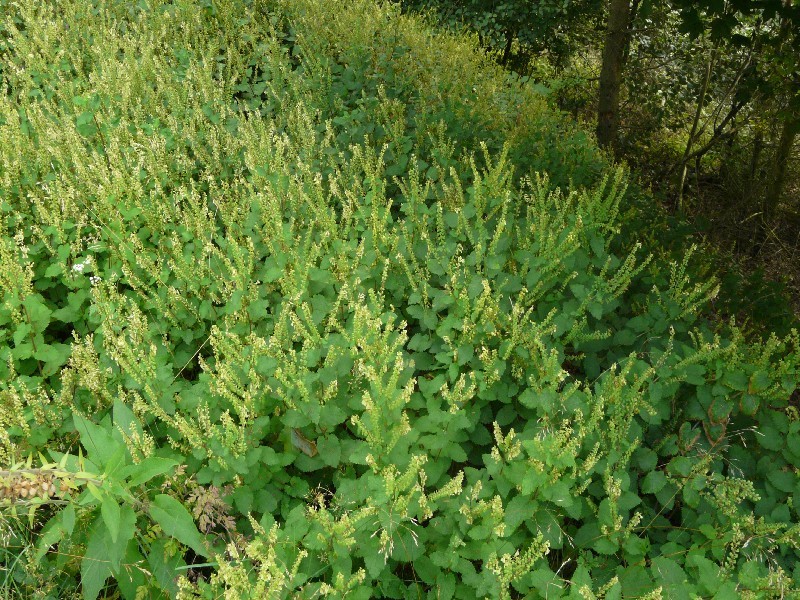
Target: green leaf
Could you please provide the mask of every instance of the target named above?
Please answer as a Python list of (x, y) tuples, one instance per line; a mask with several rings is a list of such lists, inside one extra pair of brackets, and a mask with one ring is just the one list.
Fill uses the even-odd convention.
[(647, 538), (642, 538), (635, 535), (630, 535), (623, 543), (623, 548), (628, 555), (626, 558), (630, 562), (636, 562), (631, 560), (631, 558), (638, 559), (645, 556), (649, 550), (650, 544)]
[(323, 406), (320, 413), (319, 427), (322, 428), (330, 429), (337, 425), (346, 421), (350, 415), (341, 408), (331, 403), (330, 403)]
[(63, 265), (59, 262), (54, 262), (47, 267), (44, 273), (44, 277), (56, 277), (63, 272)]
[(602, 319), (604, 311), (604, 306), (602, 303), (594, 301), (589, 303), (587, 307), (589, 312), (595, 319), (600, 320)]
[(150, 505), (150, 515), (156, 523), (160, 525), (165, 534), (174, 538), (190, 548), (203, 557), (209, 557), (209, 552), (205, 546), (205, 538), (198, 532), (193, 519), (188, 511), (179, 501), (172, 497), (164, 494), (158, 494)]
[(538, 503), (532, 502), (530, 498), (522, 495), (517, 495), (507, 503), (504, 513), (505, 516), (506, 530), (509, 534), (513, 533), (522, 523), (530, 519)]
[(622, 346), (632, 345), (635, 341), (637, 337), (636, 333), (629, 329), (624, 329), (617, 332), (614, 337), (614, 343), (618, 345), (624, 345)]
[(46, 305), (43, 298), (38, 294), (33, 294), (26, 297), (22, 304), (25, 309), (26, 317), (28, 321), (31, 325), (34, 331), (42, 333), (49, 323), (52, 312)]
[(606, 252), (605, 241), (601, 236), (597, 235), (592, 235), (590, 239), (590, 246), (597, 256), (605, 256)]
[(729, 580), (721, 583), (719, 588), (713, 598), (715, 600), (738, 600), (741, 596), (737, 585), (735, 581)]
[(128, 466), (121, 470), (119, 474), (120, 478), (125, 479), (130, 477), (127, 483), (131, 487), (140, 485), (159, 475), (163, 474), (169, 471), (179, 463), (170, 459), (154, 456), (143, 460), (141, 463)]
[(587, 293), (586, 288), (583, 284), (574, 283), (569, 285), (569, 287), (576, 299), (582, 299), (586, 297)]
[(252, 487), (242, 486), (236, 489), (232, 495), (232, 499), (236, 507), (240, 512), (242, 514), (246, 514), (251, 511), (254, 496)]
[(92, 122), (94, 118), (94, 114), (90, 111), (83, 111), (76, 119), (76, 125), (80, 126), (88, 124)]
[(88, 457), (100, 467), (104, 467), (120, 448), (125, 448), (124, 444), (114, 439), (110, 433), (105, 428), (90, 421), (78, 413), (73, 413), (73, 419), (74, 425), (80, 436), (81, 443), (86, 450)]
[(765, 391), (772, 383), (772, 381), (768, 373), (762, 370), (759, 370), (754, 373), (750, 379), (748, 391), (753, 394)]
[(689, 34), (693, 38), (698, 37), (704, 30), (704, 24), (698, 12), (695, 8), (689, 8), (682, 11), (681, 14), (682, 22), (679, 28), (680, 32)]
[(88, 292), (84, 288), (67, 294), (67, 305), (52, 312), (52, 317), (64, 323), (73, 323), (79, 321), (82, 317), (84, 313), (83, 305), (85, 300), (89, 297)]
[(687, 557), (687, 566), (696, 568), (698, 573), (698, 581), (705, 589), (706, 593), (715, 594), (719, 588), (722, 581), (719, 576), (719, 566), (718, 564), (699, 554), (692, 554)]
[(778, 432), (775, 428), (769, 425), (760, 425), (756, 431), (756, 439), (761, 446), (768, 450), (775, 451), (781, 450), (783, 448), (785, 440), (783, 435)]
[(596, 539), (590, 547), (600, 554), (610, 555), (616, 553), (620, 547), (617, 544), (605, 537), (601, 537)]
[(643, 493), (654, 494), (661, 490), (667, 482), (666, 477), (662, 471), (652, 471), (645, 476), (640, 485), (640, 489)]
[(684, 380), (691, 385), (700, 386), (704, 385), (706, 381), (705, 377), (706, 369), (703, 365), (696, 364), (692, 364), (685, 367), (683, 374)]
[(32, 329), (29, 324), (25, 322), (21, 322), (16, 326), (13, 336), (13, 341), (15, 346), (19, 346), (23, 344), (27, 340), (31, 337)]
[(34, 354), (34, 358), (43, 362), (51, 364), (55, 369), (66, 363), (71, 353), (71, 346), (65, 344), (55, 343), (57, 344), (45, 345), (37, 348)]
[(652, 324), (652, 319), (645, 315), (639, 315), (627, 321), (626, 326), (634, 331), (638, 333), (642, 333), (648, 331)]
[(113, 405), (113, 418), (115, 427), (114, 436), (122, 436), (117, 429), (121, 429), (127, 436), (133, 433), (141, 433), (141, 427), (137, 417), (134, 414), (130, 407), (125, 404), (120, 398), (116, 398)]
[(794, 455), (794, 461), (789, 462), (797, 462), (794, 464), (800, 463), (800, 432), (797, 428), (800, 424), (800, 423), (793, 423), (786, 437), (787, 450)]
[(535, 527), (537, 531), (543, 535), (545, 541), (549, 543), (551, 548), (556, 549), (561, 549), (563, 542), (563, 531), (558, 519), (553, 513), (548, 510), (540, 510), (535, 513), (533, 521), (528, 527)]
[(672, 459), (667, 466), (668, 471), (673, 475), (688, 477), (694, 466), (694, 462), (689, 457), (683, 456), (679, 456)]
[[(48, 553), (51, 547), (66, 537), (71, 534), (74, 523), (74, 504), (68, 504), (60, 513), (48, 521), (39, 534), (36, 551), (34, 555), (35, 561), (38, 562)], [(65, 514), (69, 509), (72, 514), (71, 523), (67, 523), (68, 519)]]
[(81, 561), (81, 586), (84, 600), (95, 600), (104, 586), (106, 579), (112, 575), (109, 562), (105, 551), (107, 544), (104, 538), (108, 537), (108, 533), (104, 528), (101, 532), (96, 528), (90, 537), (87, 549)]
[(796, 484), (800, 481), (800, 477), (799, 477), (789, 470), (780, 470), (776, 468), (767, 473), (767, 478), (771, 484), (780, 491), (787, 493), (792, 493)]
[(117, 473), (127, 461), (129, 454), (127, 448), (121, 444), (116, 447), (116, 451), (113, 456), (109, 458), (103, 471), (103, 477), (109, 477), (115, 481), (117, 478)]
[(668, 586), (667, 590), (669, 591), (668, 596), (675, 593), (679, 589), (684, 587), (684, 583), (688, 581), (688, 577), (681, 567), (672, 559), (661, 556), (651, 560), (651, 571), (656, 582)]
[(557, 505), (563, 507), (569, 507), (574, 501), (575, 497), (569, 485), (566, 481), (558, 481), (553, 484), (545, 486), (542, 491), (543, 497)]
[(173, 550), (168, 549), (166, 539), (157, 539), (150, 546), (147, 556), (147, 562), (148, 570), (152, 573), (152, 577), (165, 592), (172, 598), (176, 597), (178, 592), (176, 581), (177, 568), (183, 564), (183, 561), (179, 555), (175, 555)]
[(423, 583), (429, 584), (434, 584), (437, 578), (441, 573), (441, 569), (433, 563), (429, 557), (425, 555), (417, 557), (414, 561), (414, 571), (416, 575)]
[[(33, 351), (33, 347), (31, 343), (17, 343), (11, 353), (12, 357), (18, 360), (23, 360), (32, 357)], [(27, 325), (23, 323), (20, 326)]]
[(117, 540), (113, 541), (102, 516), (96, 519), (88, 540), (87, 547), (81, 562), (81, 578), (83, 597), (87, 600), (95, 600), (102, 589), (108, 577), (118, 572), (121, 561), (125, 553), (129, 540), (133, 538), (135, 531), (136, 516), (132, 508), (124, 505), (120, 511), (118, 522), (119, 523)]
[(633, 457), (633, 461), (640, 470), (644, 472), (651, 471), (656, 467), (658, 460), (658, 454), (649, 448), (637, 448), (634, 452)]
[(364, 560), (365, 566), (367, 567), (367, 571), (370, 577), (377, 580), (386, 567), (386, 562), (384, 557), (380, 552), (376, 551), (378, 549), (374, 549), (365, 553)]
[(758, 410), (760, 405), (760, 401), (759, 397), (754, 395), (744, 393), (739, 403), (739, 408), (741, 412), (749, 416), (754, 416)]
[(70, 503), (63, 509), (59, 515), (61, 519), (62, 525), (65, 531), (66, 535), (71, 535), (73, 531), (75, 523), (76, 517), (75, 508), (74, 504)]
[(259, 272), (259, 278), (263, 281), (267, 283), (271, 283), (276, 281), (281, 278), (284, 274), (284, 269), (276, 265), (266, 266)]
[(530, 573), (528, 577), (531, 585), (539, 591), (539, 598), (558, 597), (563, 591), (565, 586), (563, 580), (550, 569), (545, 567), (534, 570)]
[(637, 598), (643, 596), (647, 593), (653, 591), (654, 586), (653, 581), (645, 568), (639, 565), (635, 565), (625, 569), (623, 573), (619, 576), (619, 580), (622, 586), (624, 598)]
[(317, 446), (322, 462), (328, 466), (334, 467), (338, 467), (341, 459), (341, 445), (338, 439), (332, 435), (321, 437)]
[(116, 543), (118, 541), (120, 522), (120, 508), (115, 498), (107, 494), (106, 494), (101, 503), (101, 515), (110, 535), (112, 542)]
[[(147, 586), (152, 575), (140, 566), (145, 559), (139, 551), (137, 540), (131, 539), (128, 544), (123, 560), (126, 567), (121, 569), (115, 575), (116, 583), (124, 600), (136, 600), (138, 588), (143, 586), (147, 589), (152, 590), (152, 586)], [(149, 597), (160, 597), (151, 591)]]
[(744, 373), (738, 371), (732, 372), (727, 370), (721, 378), (721, 383), (736, 391), (744, 391), (747, 389), (748, 379)]
[(101, 502), (102, 502), (104, 495), (102, 491), (92, 482), (88, 481), (86, 484), (86, 489), (88, 490), (92, 497)]

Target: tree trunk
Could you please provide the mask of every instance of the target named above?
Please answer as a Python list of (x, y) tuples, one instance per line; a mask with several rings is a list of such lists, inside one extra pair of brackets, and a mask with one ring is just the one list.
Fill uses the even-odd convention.
[(768, 187), (763, 202), (763, 216), (767, 222), (773, 219), (779, 204), (785, 182), (788, 164), (791, 153), (797, 133), (800, 128), (800, 118), (794, 117), (784, 119), (778, 146), (772, 165), (772, 171)]
[(609, 0), (609, 9), (607, 27), (603, 52), (602, 66), (599, 83), (597, 134), (599, 145), (604, 148), (613, 148), (617, 142), (619, 115), (619, 99), (625, 51), (630, 33), (631, 15), (631, 0)]
[[(784, 117), (779, 141), (772, 167), (771, 175), (762, 206), (764, 220), (768, 222), (773, 219), (781, 198), (785, 182), (788, 162), (795, 139), (800, 128), (800, 116), (797, 112), (790, 109), (790, 113)], [(789, 37), (791, 25), (789, 19), (784, 18), (781, 23), (780, 36), (785, 40)], [(800, 77), (795, 73), (792, 79), (795, 86), (800, 85)], [(788, 9), (792, 7), (793, 0), (784, 0), (784, 6)]]
[(757, 256), (760, 252), (768, 238), (770, 230), (775, 220), (777, 210), (785, 182), (789, 158), (800, 124), (800, 118), (796, 116), (785, 118), (781, 129), (781, 134), (773, 161), (767, 188), (761, 203), (760, 219), (758, 220), (751, 250), (752, 256)]
[(744, 191), (742, 199), (745, 204), (752, 206), (752, 200), (754, 187), (757, 180), (759, 167), (761, 156), (764, 146), (764, 142), (763, 131), (759, 129), (756, 131), (753, 142), (753, 146), (748, 173), (744, 185)]
[(512, 47), (514, 39), (514, 33), (510, 30), (506, 30), (505, 34), (506, 42), (501, 60), (501, 64), (507, 67), (511, 57)]
[[(680, 165), (680, 173), (679, 182), (677, 190), (677, 207), (679, 211), (683, 211), (683, 200), (685, 183), (692, 147), (696, 137), (701, 116), (712, 72), (715, 59), (715, 51), (712, 51), (708, 61), (704, 78), (701, 87), (701, 91), (698, 99), (694, 118), (685, 149)], [(696, 157), (698, 163), (700, 157)]]
[[(798, 114), (797, 106), (791, 103), (783, 117), (780, 136), (773, 160), (766, 191), (761, 202), (761, 217), (752, 253), (756, 255), (760, 252), (767, 238), (770, 228), (775, 221), (777, 211), (785, 183), (789, 160), (795, 140), (800, 129), (800, 114)], [(780, 33), (782, 41), (786, 42), (791, 30), (791, 21), (785, 17), (781, 22)], [(796, 72), (790, 81), (796, 90), (800, 84), (800, 77)], [(784, 7), (791, 9), (794, 0), (784, 0)]]

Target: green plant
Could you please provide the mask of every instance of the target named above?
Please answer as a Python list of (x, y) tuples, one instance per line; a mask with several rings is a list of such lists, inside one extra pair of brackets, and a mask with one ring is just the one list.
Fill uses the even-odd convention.
[(607, 166), (585, 137), (557, 120), (536, 92), (505, 77), (461, 37), (435, 36), (417, 20), (367, 1), (335, 7), (312, 0), (251, 5), (233, 0), (205, 6), (66, 2), (17, 4), (7, 24), (5, 94), (0, 100), (0, 170), (0, 294), (2, 460), (11, 465), (40, 451), (42, 463), (22, 478), (61, 477), (76, 485), (38, 504), (34, 522), (14, 521), (26, 549), (2, 555), (18, 591), (48, 599), (80, 591), (84, 597), (448, 597), (673, 597), (777, 594), (797, 587), (797, 421), (798, 336), (759, 338), (707, 316), (719, 288), (690, 250), (676, 259), (625, 234), (636, 215), (624, 170)]

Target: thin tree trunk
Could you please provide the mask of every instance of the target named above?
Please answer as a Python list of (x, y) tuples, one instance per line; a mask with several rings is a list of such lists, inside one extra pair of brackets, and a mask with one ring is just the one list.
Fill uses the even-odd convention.
[[(760, 252), (767, 239), (769, 229), (774, 221), (784, 188), (789, 158), (800, 127), (800, 114), (795, 110), (783, 117), (781, 132), (773, 161), (767, 188), (761, 203), (761, 219), (752, 252), (755, 256)], [(786, 41), (789, 35), (791, 24), (788, 19), (782, 19), (780, 30), (782, 41)], [(800, 84), (800, 78), (795, 74), (791, 81), (795, 87)], [(784, 7), (792, 8), (793, 0), (784, 0)]]
[(745, 204), (752, 205), (751, 201), (756, 180), (762, 152), (764, 147), (764, 142), (763, 131), (760, 129), (756, 131), (753, 142), (753, 148), (747, 178), (745, 182), (743, 198)]
[[(784, 117), (779, 141), (772, 167), (771, 176), (762, 206), (764, 219), (766, 223), (772, 220), (779, 205), (785, 182), (788, 162), (795, 139), (800, 128), (800, 116), (795, 110)], [(781, 25), (781, 35), (784, 40), (788, 38), (791, 25), (788, 19), (783, 18)], [(792, 8), (793, 0), (784, 0), (784, 7)], [(795, 86), (800, 85), (800, 77), (796, 75), (792, 78)]]
[(761, 155), (763, 148), (763, 131), (759, 128), (754, 137), (753, 148), (749, 170), (749, 179), (751, 182), (755, 180)]
[(511, 57), (512, 48), (514, 36), (511, 30), (506, 30), (505, 34), (506, 38), (506, 44), (504, 48), (501, 63), (503, 66), (507, 66), (509, 61)]
[(695, 179), (696, 197), (699, 203), (702, 200), (701, 195), (700, 177), (701, 169), (701, 157), (695, 157)]
[(738, 132), (738, 128), (735, 127), (728, 131), (724, 132), (725, 127), (727, 126), (728, 122), (735, 118), (742, 107), (746, 104), (747, 100), (741, 100), (733, 105), (724, 119), (714, 130), (710, 139), (705, 145), (692, 152), (687, 159), (689, 159), (704, 155), (712, 149), (717, 143), (735, 136)]
[(680, 163), (681, 172), (677, 192), (677, 207), (679, 211), (683, 209), (683, 194), (690, 156), (697, 132), (712, 72), (715, 59), (716, 52), (712, 52), (707, 64), (706, 70), (697, 104), (694, 118), (683, 156)]
[(631, 0), (609, 0), (609, 12), (603, 54), (603, 58), (599, 84), (598, 101), (597, 136), (599, 145), (604, 148), (613, 148), (617, 142), (619, 118), (619, 100), (625, 51), (630, 33), (631, 17)]
[(630, 57), (632, 36), (633, 22), (634, 22), (642, 0), (632, 0), (629, 16), (628, 30), (626, 34), (626, 41), (623, 52), (623, 65), (627, 64)]
[(794, 117), (784, 119), (778, 146), (772, 165), (772, 171), (767, 191), (764, 197), (763, 206), (764, 219), (769, 222), (773, 219), (780, 201), (785, 182), (790, 155), (800, 126), (800, 118)]

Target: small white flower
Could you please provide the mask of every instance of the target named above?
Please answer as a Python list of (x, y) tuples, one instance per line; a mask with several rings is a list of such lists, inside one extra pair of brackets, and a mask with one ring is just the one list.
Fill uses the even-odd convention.
[(92, 256), (90, 255), (85, 257), (83, 261), (79, 263), (75, 263), (72, 268), (73, 272), (82, 273), (84, 269), (92, 263)]
[(95, 275), (91, 275), (93, 276), (90, 276), (90, 282), (92, 285), (96, 285), (101, 281), (101, 277)]

